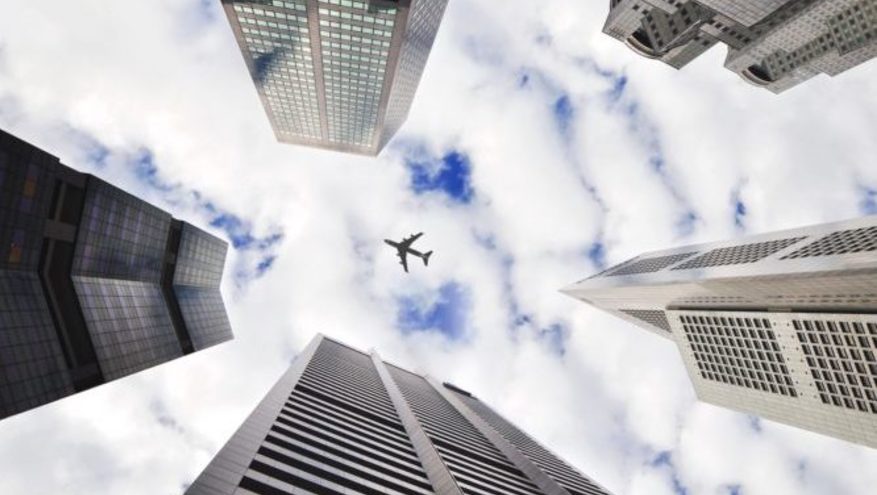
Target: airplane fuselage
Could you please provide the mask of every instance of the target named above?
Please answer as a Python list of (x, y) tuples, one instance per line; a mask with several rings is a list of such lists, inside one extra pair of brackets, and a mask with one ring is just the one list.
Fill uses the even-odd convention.
[(395, 248), (401, 264), (405, 272), (408, 273), (408, 268), (407, 257), (409, 254), (419, 258), (423, 261), (424, 266), (428, 266), (430, 258), (434, 252), (431, 251), (423, 253), (410, 247), (418, 239), (424, 234), (422, 232), (405, 238), (400, 242), (396, 242), (385, 238), (385, 243)]
[[(404, 249), (407, 253), (418, 257), (423, 258), (424, 254), (412, 248), (409, 247)], [(398, 243), (390, 240), (385, 239), (385, 243), (392, 246), (398, 250), (403, 250), (402, 246)]]

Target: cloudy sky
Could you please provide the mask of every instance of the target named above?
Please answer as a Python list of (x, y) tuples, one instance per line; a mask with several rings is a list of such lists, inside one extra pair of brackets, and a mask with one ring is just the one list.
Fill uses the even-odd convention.
[[(276, 144), (218, 0), (38, 0), (5, 4), (0, 21), (0, 127), (54, 154), (76, 169), (97, 175), (231, 242), (224, 292), (236, 337), (233, 341), (0, 422), (0, 494), (175, 494), (193, 480), (316, 331), (469, 389), (616, 494), (871, 494), (877, 482), (877, 451), (697, 402), (674, 344), (562, 296), (558, 288), (643, 251), (877, 213), (877, 61), (832, 79), (824, 75), (780, 96), (753, 88), (722, 67), (724, 48), (716, 48), (681, 72), (642, 58), (600, 32), (608, 10), (607, 0), (451, 0), (407, 124), (377, 160)], [(414, 264), (406, 276), (381, 240), (425, 230), (420, 246), (436, 251), (428, 270)]]

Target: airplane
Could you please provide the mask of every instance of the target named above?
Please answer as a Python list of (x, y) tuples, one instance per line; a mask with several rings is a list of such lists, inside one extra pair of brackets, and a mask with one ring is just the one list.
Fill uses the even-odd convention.
[(422, 253), (411, 248), (412, 244), (424, 234), (422, 232), (410, 236), (397, 243), (393, 241), (385, 239), (385, 243), (397, 249), (397, 254), (400, 258), (400, 263), (403, 267), (406, 273), (408, 273), (407, 259), (407, 255), (411, 254), (420, 258), (423, 260), (425, 266), (428, 266), (429, 259), (433, 252)]

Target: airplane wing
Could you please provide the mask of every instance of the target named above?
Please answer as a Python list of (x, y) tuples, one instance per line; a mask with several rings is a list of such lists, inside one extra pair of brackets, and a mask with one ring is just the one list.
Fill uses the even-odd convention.
[(399, 246), (399, 250), (405, 250), (409, 249), (412, 244), (424, 234), (422, 232), (417, 234), (412, 235), (402, 240)]
[(401, 248), (399, 248), (397, 253), (400, 259), (400, 264), (402, 265), (405, 272), (408, 273), (407, 258), (407, 251)]

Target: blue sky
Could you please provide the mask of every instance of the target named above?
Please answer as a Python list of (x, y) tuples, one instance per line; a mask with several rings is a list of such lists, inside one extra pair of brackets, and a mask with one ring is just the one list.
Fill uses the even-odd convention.
[(437, 332), (450, 341), (457, 341), (465, 338), (465, 328), (470, 296), (466, 288), (452, 281), (444, 284), (432, 293), (413, 295), (407, 295), (399, 297), (398, 327), (404, 332)]
[(234, 257), (235, 265), (230, 269), (231, 277), (238, 287), (242, 288), (250, 282), (263, 276), (273, 264), (278, 248), (284, 237), (282, 227), (274, 225), (268, 227), (265, 232), (258, 232), (251, 221), (223, 208), (217, 200), (209, 197), (200, 191), (180, 182), (173, 182), (167, 179), (153, 151), (146, 147), (138, 147), (132, 152), (115, 152), (96, 139), (81, 132), (72, 131), (80, 141), (79, 145), (87, 160), (87, 166), (97, 173), (107, 166), (108, 161), (117, 160), (125, 171), (131, 173), (135, 181), (144, 186), (159, 200), (165, 202), (172, 207), (188, 209), (197, 219), (197, 223), (206, 224), (222, 233), (223, 237), (238, 254)]
[[(724, 51), (719, 47), (680, 72), (642, 58), (600, 32), (609, 4), (602, 0), (513, 0), (501, 10), (490, 0), (452, 0), (406, 124), (380, 157), (361, 157), (277, 144), (217, 1), (177, 0), (99, 2), (49, 0), (8, 6), (0, 20), (0, 127), (50, 151), (75, 168), (95, 174), (229, 241), (231, 246), (223, 289), (236, 337), (234, 341), (0, 422), (0, 493), (173, 493), (192, 480), (316, 331), (471, 390), (581, 470), (620, 495), (867, 494), (877, 483), (877, 454), (865, 448), (697, 402), (675, 347), (626, 323), (570, 300), (557, 290), (642, 251), (877, 213), (877, 140), (877, 66), (871, 62), (836, 78), (820, 77), (780, 97), (757, 91), (723, 68)], [(415, 263), (407, 275), (381, 240), (426, 231), (418, 246), (436, 251), (427, 269)]]
[(869, 187), (862, 187), (862, 194), (863, 198), (861, 202), (862, 212), (864, 214), (877, 214), (877, 189), (867, 188)]
[(406, 161), (410, 176), (410, 187), (417, 194), (437, 193), (445, 195), (450, 201), (462, 204), (468, 204), (473, 200), (475, 193), (472, 188), (471, 179), (471, 163), (466, 155), (456, 150), (452, 150), (439, 157), (431, 157), (424, 159), (411, 159)]

